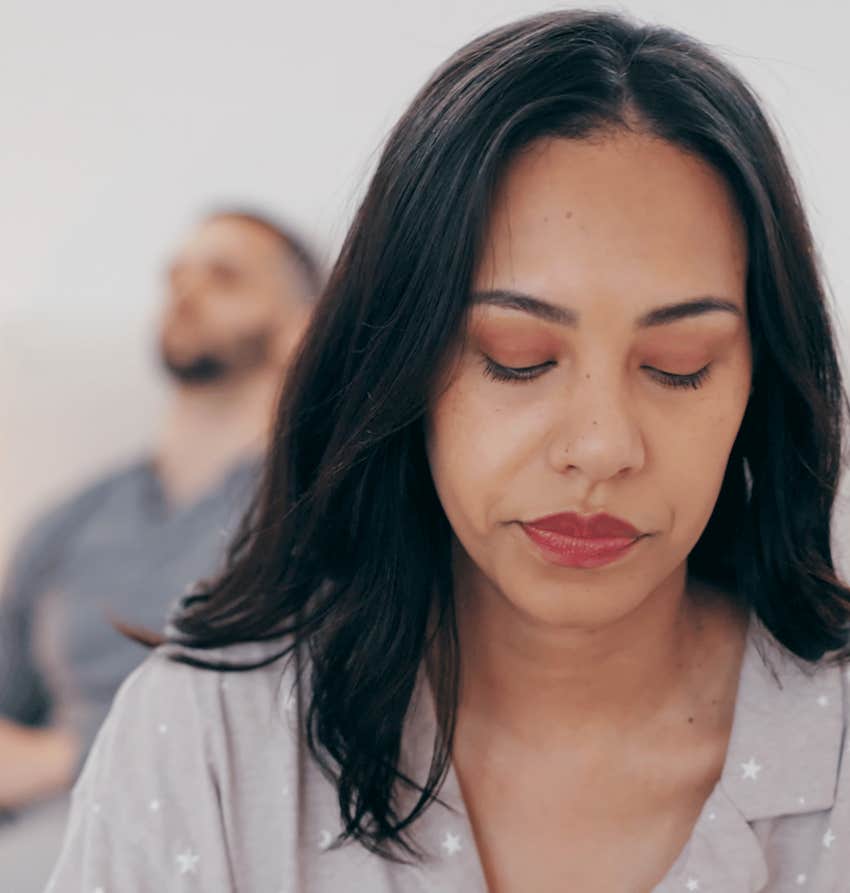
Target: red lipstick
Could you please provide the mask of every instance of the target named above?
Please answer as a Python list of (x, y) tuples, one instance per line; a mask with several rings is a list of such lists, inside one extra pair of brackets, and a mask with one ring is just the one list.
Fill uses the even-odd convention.
[(574, 513), (561, 513), (522, 523), (522, 529), (548, 560), (561, 566), (581, 568), (592, 568), (604, 566), (625, 555), (644, 534), (624, 520), (605, 514), (599, 514), (587, 516)]

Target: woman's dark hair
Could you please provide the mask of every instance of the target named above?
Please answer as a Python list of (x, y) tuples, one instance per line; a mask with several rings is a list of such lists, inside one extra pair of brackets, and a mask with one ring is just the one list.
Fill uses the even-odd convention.
[[(671, 29), (638, 24), (614, 14), (572, 11), (541, 15), (492, 31), (455, 53), (419, 93), (392, 133), (330, 277), (288, 382), (261, 491), (234, 544), (225, 571), (186, 602), (173, 623), (176, 640), (202, 648), (286, 635), (289, 655), (306, 654), (310, 676), (306, 731), (309, 749), (338, 789), (343, 835), (391, 859), (418, 855), (410, 826), (437, 795), (448, 767), (457, 707), (458, 650), (450, 558), (451, 531), (433, 487), (425, 452), (423, 418), (439, 372), (464, 329), (471, 284), (495, 186), (518, 150), (541, 137), (579, 138), (623, 127), (659, 137), (709, 162), (727, 182), (746, 227), (749, 253), (748, 304), (754, 354), (753, 391), (712, 518), (691, 557), (692, 572), (736, 589), (781, 644), (806, 660), (845, 648), (850, 602), (834, 571), (830, 547), (830, 520), (839, 469), (845, 400), (828, 312), (809, 228), (782, 150), (754, 95), (737, 74), (696, 41)], [(428, 779), (405, 779), (398, 768), (402, 730), (424, 655), (437, 639), (441, 663), (434, 683), (439, 728)], [(412, 808), (402, 809), (401, 790), (413, 791)]]

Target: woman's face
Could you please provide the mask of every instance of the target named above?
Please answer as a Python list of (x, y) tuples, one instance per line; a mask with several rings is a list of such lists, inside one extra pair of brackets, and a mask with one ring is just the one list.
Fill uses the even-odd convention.
[(745, 298), (747, 238), (726, 183), (708, 164), (657, 138), (620, 132), (587, 140), (549, 139), (534, 144), (512, 163), (498, 191), (477, 273), (465, 341), (449, 367), (429, 411), (428, 455), (437, 492), (456, 537), (464, 579), (499, 595), (533, 621), (565, 626), (593, 626), (612, 622), (630, 613), (666, 583), (681, 578), (685, 560), (711, 516), (750, 393), (751, 357)]

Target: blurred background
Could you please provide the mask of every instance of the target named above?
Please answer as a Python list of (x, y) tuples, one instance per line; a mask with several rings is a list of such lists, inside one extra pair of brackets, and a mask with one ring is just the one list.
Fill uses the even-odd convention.
[[(153, 347), (153, 323), (162, 291), (162, 275), (177, 240), (208, 206), (231, 202), (267, 208), (291, 222), (310, 238), (326, 265), (336, 251), (388, 129), (433, 68), (460, 44), (487, 28), (555, 5), (527, 0), (362, 0), (358, 3), (232, 2), (153, 0), (135, 6), (96, 0), (45, 5), (3, 0), (0, 4), (0, 234), (3, 246), (0, 285), (0, 572), (25, 524), (57, 498), (147, 446), (160, 415), (164, 386)], [(757, 0), (635, 0), (607, 7), (683, 28), (724, 52), (759, 91), (781, 124), (804, 194), (834, 296), (845, 316), (850, 302), (850, 169), (850, 78), (845, 60), (850, 8), (844, 0), (811, 0), (805, 4), (766, 4)]]

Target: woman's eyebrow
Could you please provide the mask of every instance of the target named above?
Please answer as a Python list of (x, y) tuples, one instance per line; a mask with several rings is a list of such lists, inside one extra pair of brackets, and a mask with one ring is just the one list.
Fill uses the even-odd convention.
[(572, 309), (552, 304), (524, 293), (501, 289), (479, 291), (472, 293), (472, 304), (486, 304), (520, 311), (550, 322), (572, 327), (577, 327), (579, 318), (578, 313)]
[(673, 303), (656, 308), (640, 317), (636, 323), (636, 327), (643, 328), (663, 325), (683, 319), (689, 318), (713, 312), (726, 312), (738, 316), (742, 316), (741, 308), (732, 301), (711, 296), (705, 296), (680, 302)]
[[(572, 327), (578, 327), (579, 315), (575, 310), (548, 302), (524, 293), (502, 289), (473, 292), (472, 304), (486, 304), (520, 311), (549, 322)], [(732, 301), (712, 296), (702, 296), (695, 298), (660, 306), (644, 314), (638, 318), (635, 325), (638, 329), (659, 326), (713, 312), (726, 312), (738, 316), (742, 315), (741, 308)]]

